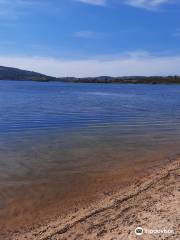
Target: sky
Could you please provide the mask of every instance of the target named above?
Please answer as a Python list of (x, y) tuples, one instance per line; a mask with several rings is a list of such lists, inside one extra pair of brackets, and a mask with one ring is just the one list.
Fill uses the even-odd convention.
[(79, 77), (107, 75), (114, 76), (151, 75), (180, 75), (180, 0), (0, 0), (0, 65), (32, 70), (49, 75), (62, 77), (65, 76), (72, 76)]

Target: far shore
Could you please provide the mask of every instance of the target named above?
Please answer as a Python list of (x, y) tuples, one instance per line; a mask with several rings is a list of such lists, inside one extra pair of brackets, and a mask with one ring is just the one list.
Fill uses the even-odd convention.
[(0, 80), (17, 81), (25, 81), (46, 82), (55, 82), (76, 83), (98, 83), (107, 84), (111, 83), (116, 84), (180, 84), (180, 75), (160, 76), (114, 76), (106, 76), (108, 75), (98, 76), (81, 77), (69, 76), (59, 77), (50, 76), (32, 71), (19, 69), (17, 68), (10, 67), (0, 66)]
[(63, 83), (72, 83), (76, 84), (80, 83), (89, 84), (130, 84), (134, 85), (137, 84), (142, 85), (140, 84), (155, 85), (165, 84), (167, 85), (176, 84), (180, 84), (180, 77), (178, 76), (171, 76), (167, 77), (157, 76), (148, 76), (150, 77), (144, 76), (140, 76), (112, 77), (107, 76), (93, 77), (84, 77), (80, 78), (74, 77), (62, 77), (58, 78), (46, 76), (29, 76), (31, 77), (22, 75), (22, 76), (15, 77), (13, 76), (10, 78), (3, 77), (3, 79), (0, 75), (0, 81), (9, 81), (34, 82), (42, 82), (46, 83), (50, 82)]
[[(56, 240), (102, 240), (128, 240), (141, 239), (145, 240), (158, 239), (162, 239), (177, 240), (179, 235), (179, 224), (178, 220), (180, 215), (180, 209), (178, 206), (180, 199), (179, 185), (180, 167), (180, 158), (172, 160), (164, 166), (158, 169), (152, 173), (138, 180), (128, 187), (115, 193), (109, 193), (100, 201), (86, 208), (80, 209), (73, 213), (71, 213), (64, 218), (60, 217), (55, 220), (50, 222), (46, 225), (29, 230), (26, 232), (18, 232), (8, 237), (8, 239), (15, 240), (49, 240), (47, 239)], [(135, 233), (135, 228), (140, 227), (144, 228), (144, 234), (139, 238)]]

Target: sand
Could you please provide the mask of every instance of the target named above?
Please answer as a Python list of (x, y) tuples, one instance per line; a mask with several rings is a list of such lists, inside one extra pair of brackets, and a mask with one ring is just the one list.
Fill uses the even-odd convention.
[[(173, 240), (180, 239), (180, 217), (180, 165), (180, 158), (172, 161), (162, 168), (158, 169), (153, 173), (138, 180), (128, 187), (115, 193), (107, 193), (104, 199), (86, 208), (79, 208), (75, 211), (70, 213), (65, 217), (60, 217), (55, 220), (50, 222), (44, 226), (39, 227), (29, 230), (26, 232), (18, 232), (6, 238), (10, 240), (83, 240), (129, 240), (140, 239), (144, 240), (157, 239), (164, 239)], [(135, 235), (135, 229), (138, 227), (143, 227), (144, 233), (140, 236)]]

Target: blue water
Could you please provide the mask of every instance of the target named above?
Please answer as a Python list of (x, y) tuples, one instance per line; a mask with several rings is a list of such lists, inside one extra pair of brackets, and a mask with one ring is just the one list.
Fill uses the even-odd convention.
[[(0, 199), (0, 205), (4, 203), (8, 209), (9, 204), (23, 198), (22, 205), (29, 198), (33, 199), (33, 204), (28, 207), (33, 211), (35, 205), (42, 201), (41, 195), (48, 192), (50, 197), (44, 197), (44, 203), (63, 198), (76, 198), (80, 191), (85, 195), (91, 194), (114, 182), (112, 176), (118, 175), (121, 183), (124, 179), (124, 171), (128, 175), (136, 175), (144, 169), (154, 167), (161, 161), (179, 153), (180, 135), (180, 85), (144, 85), (100, 84), (44, 83), (9, 81), (0, 81), (0, 186), (1, 190)], [(91, 190), (87, 191), (87, 185)], [(10, 213), (9, 218), (14, 215)]]
[(179, 124), (180, 114), (180, 86), (176, 85), (120, 85), (114, 84), (110, 85), (102, 84), (85, 84), (45, 83), (23, 82), (1, 81), (0, 86), (0, 129), (1, 133), (15, 132), (32, 130), (49, 130), (53, 128), (65, 128), (70, 127), (79, 128), (116, 123), (125, 126), (131, 125), (136, 126), (167, 126), (170, 124)]

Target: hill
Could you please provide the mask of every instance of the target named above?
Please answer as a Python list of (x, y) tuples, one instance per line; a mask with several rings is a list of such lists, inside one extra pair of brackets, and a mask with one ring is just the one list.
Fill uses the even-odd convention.
[(31, 81), (49, 81), (56, 80), (56, 78), (49, 76), (47, 76), (43, 74), (31, 71), (23, 70), (17, 68), (13, 68), (9, 67), (0, 66), (0, 80), (14, 80)]
[(143, 76), (136, 76), (114, 77), (107, 76), (93, 77), (77, 78), (73, 77), (64, 77), (58, 78), (31, 71), (23, 70), (16, 68), (15, 68), (0, 66), (0, 80), (9, 80), (30, 81), (40, 81), (44, 82), (53, 81), (65, 82), (84, 83), (116, 83), (147, 84), (180, 84), (180, 76), (168, 76), (164, 77), (160, 76), (149, 76), (151, 77)]

